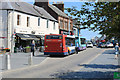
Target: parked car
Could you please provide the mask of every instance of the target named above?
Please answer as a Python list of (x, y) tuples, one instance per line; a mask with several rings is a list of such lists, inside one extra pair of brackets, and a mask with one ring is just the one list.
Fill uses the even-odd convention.
[(108, 42), (107, 44), (106, 42), (106, 47), (110, 47), (113, 48), (114, 46), (112, 43)]
[(93, 49), (93, 44), (90, 42), (88, 42), (87, 45), (87, 47), (92, 47)]

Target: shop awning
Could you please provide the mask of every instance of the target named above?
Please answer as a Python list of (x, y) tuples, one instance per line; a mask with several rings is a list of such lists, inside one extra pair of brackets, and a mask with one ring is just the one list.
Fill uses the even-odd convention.
[(40, 39), (35, 36), (36, 35), (24, 34), (17, 34), (19, 33), (15, 34), (18, 36), (23, 40), (38, 40)]
[(44, 39), (44, 36), (42, 35), (36, 35), (37, 39), (38, 38)]

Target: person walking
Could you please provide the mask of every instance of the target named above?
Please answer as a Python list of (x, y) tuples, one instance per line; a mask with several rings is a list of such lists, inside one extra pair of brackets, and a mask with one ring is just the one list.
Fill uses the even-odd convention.
[(115, 59), (119, 58), (118, 57), (119, 52), (119, 48), (118, 43), (116, 43), (115, 50)]
[(75, 49), (76, 50), (76, 54), (78, 54), (78, 49), (79, 45), (77, 41)]
[(34, 53), (35, 49), (35, 43), (33, 39), (31, 46), (31, 51), (33, 54), (34, 57), (35, 55)]

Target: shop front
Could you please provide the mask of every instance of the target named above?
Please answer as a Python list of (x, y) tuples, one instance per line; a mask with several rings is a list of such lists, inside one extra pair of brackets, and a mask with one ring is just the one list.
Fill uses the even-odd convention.
[[(30, 46), (33, 40), (35, 41), (38, 46), (40, 43), (40, 39), (35, 36), (36, 35), (26, 34), (21, 34), (17, 33), (15, 39), (15, 47), (14, 51), (17, 52), (25, 52), (25, 49), (31, 48)], [(31, 49), (29, 49), (29, 50), (30, 50)], [(29, 51), (28, 50), (28, 52), (29, 52)]]

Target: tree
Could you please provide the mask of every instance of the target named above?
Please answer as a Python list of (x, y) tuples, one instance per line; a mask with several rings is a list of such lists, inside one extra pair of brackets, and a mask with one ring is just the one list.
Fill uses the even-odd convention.
[[(77, 18), (79, 23), (84, 26), (88, 26), (86, 27), (90, 30), (96, 31), (100, 31), (100, 34), (105, 35), (106, 35), (109, 40), (110, 38), (114, 37), (118, 39), (120, 39), (120, 2), (85, 2), (84, 6), (83, 4), (81, 10), (77, 10), (77, 8), (75, 7), (70, 8), (66, 8), (66, 9), (70, 15), (71, 15)], [(94, 24), (94, 26), (91, 25)]]

